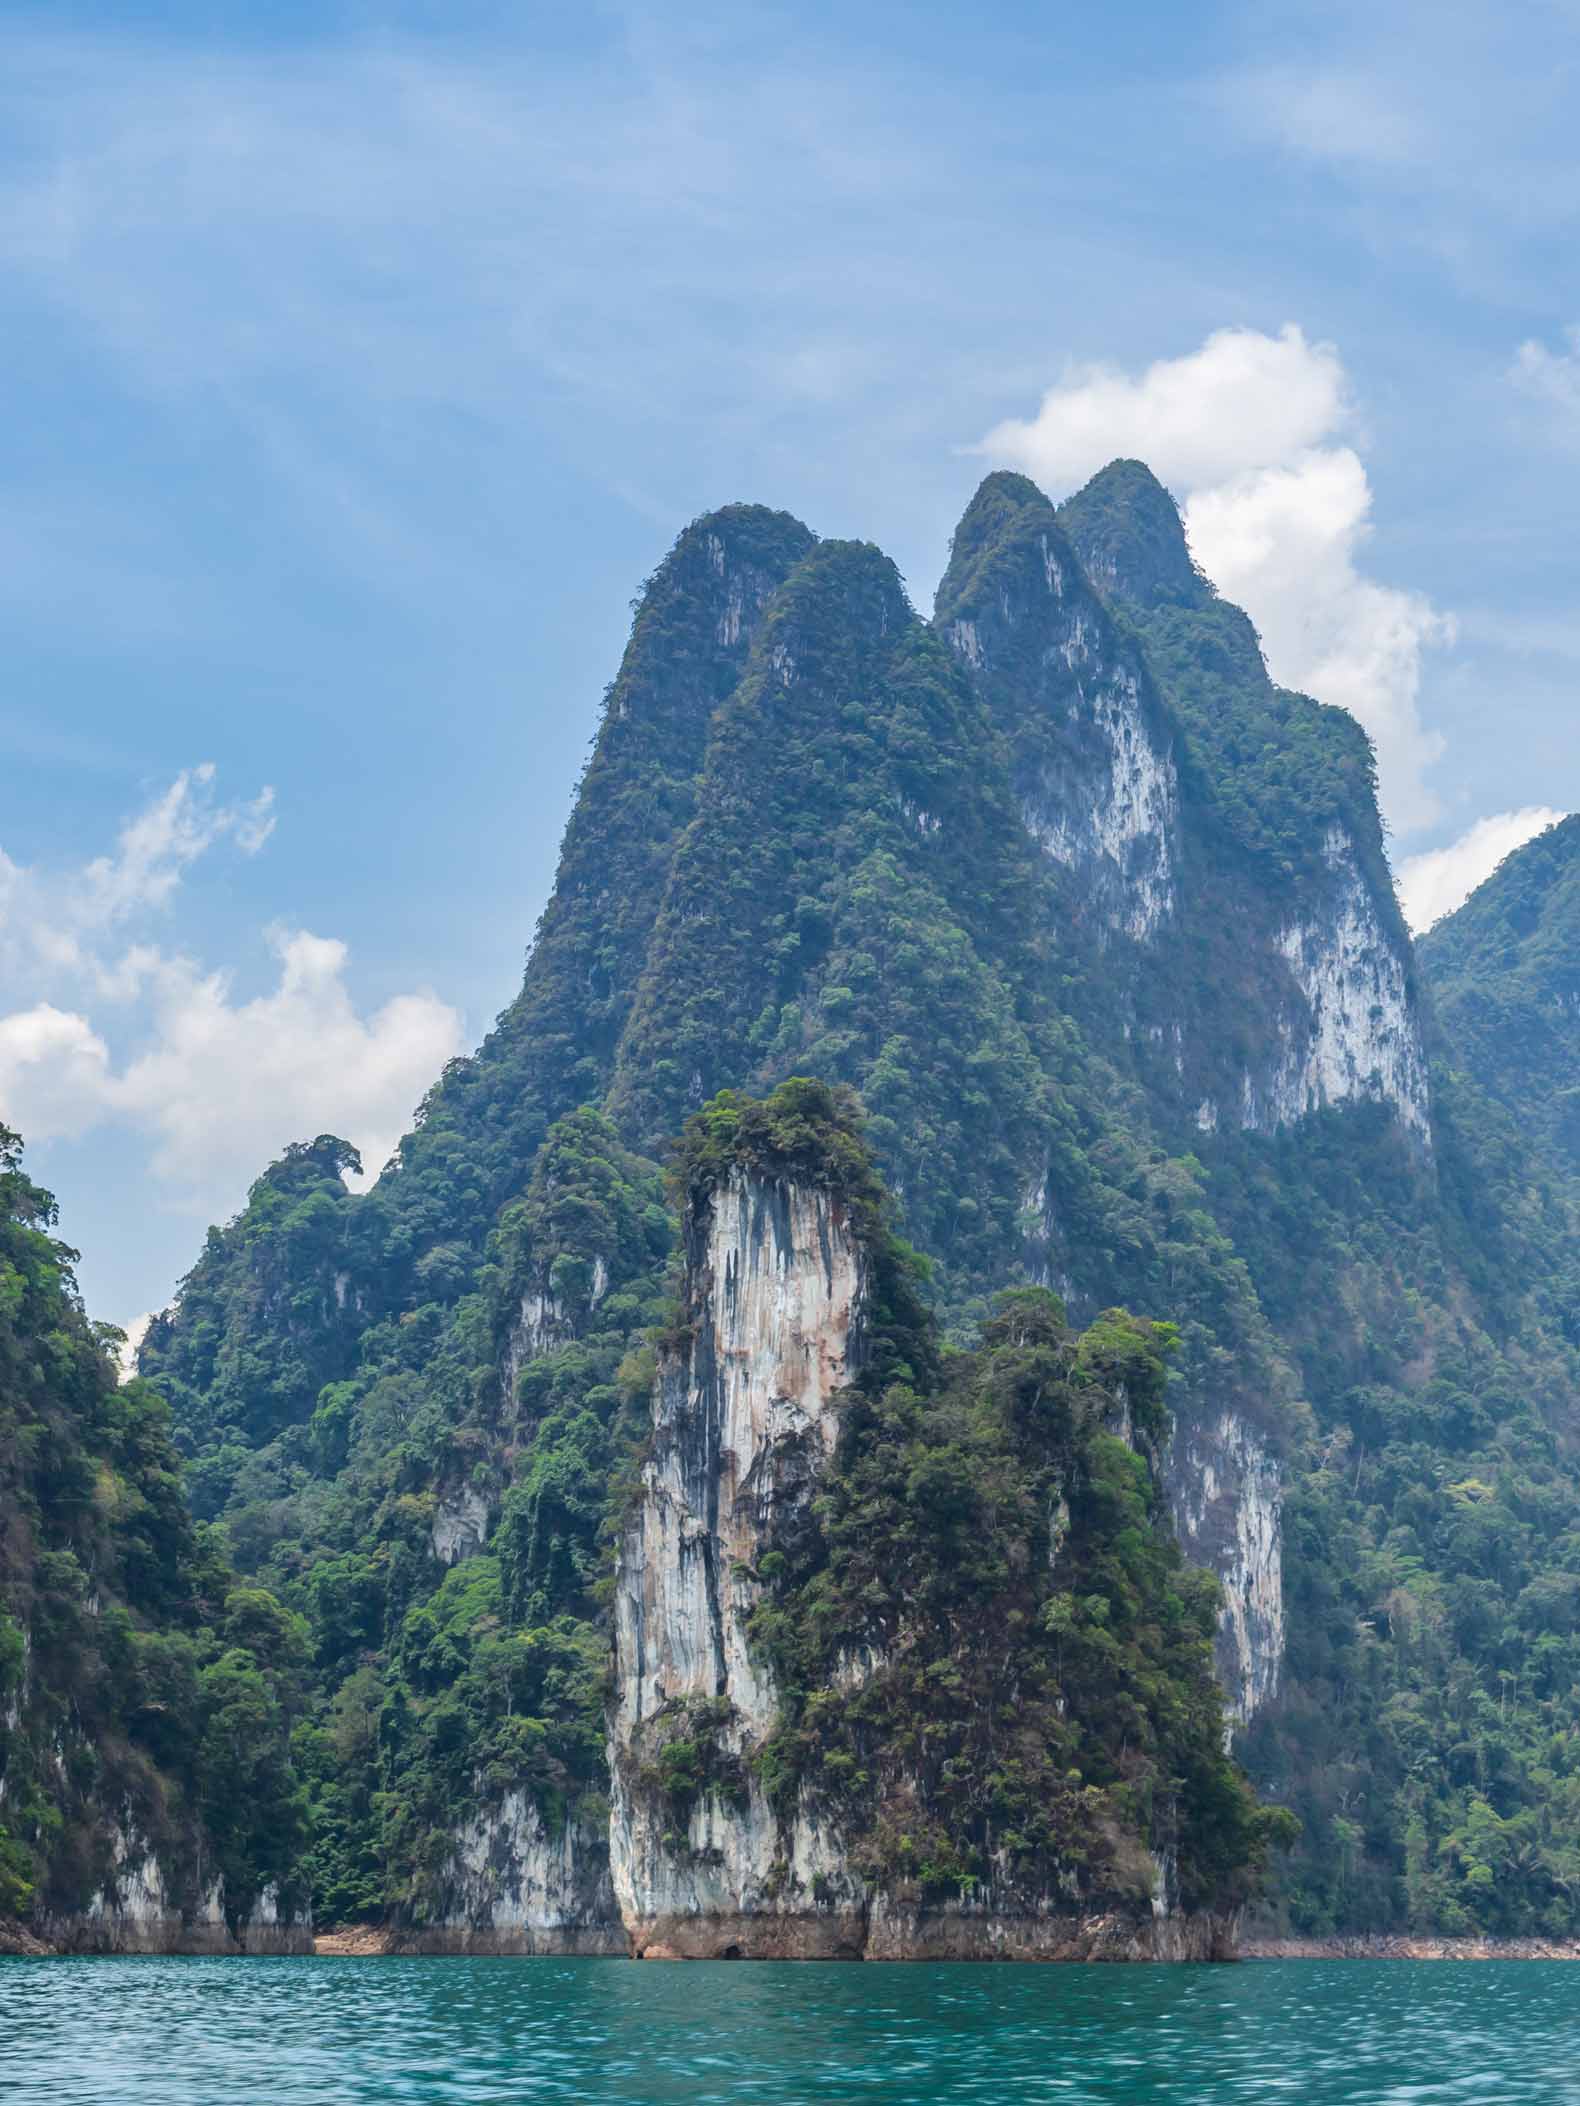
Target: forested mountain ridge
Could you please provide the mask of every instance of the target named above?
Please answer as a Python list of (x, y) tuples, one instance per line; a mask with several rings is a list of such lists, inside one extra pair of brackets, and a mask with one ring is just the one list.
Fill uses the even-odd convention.
[[(1117, 463), (1059, 511), (1116, 615), (1139, 641), (1194, 764), (1203, 806), (1220, 836), (1212, 867), (1251, 881), (1254, 919), (1274, 901), (1279, 952), (1309, 974), (1327, 936), (1332, 1018), (1372, 1001), (1357, 1037), (1378, 1050), (1371, 1087), (1342, 1116), (1289, 1103), (1270, 1133), (1223, 1131), (1201, 1144), (1214, 1215), (1251, 1268), (1262, 1308), (1298, 1367), (1318, 1436), (1289, 1485), (1282, 1559), (1289, 1612), (1286, 1686), (1243, 1743), (1254, 1776), (1301, 1809), (1306, 1838), (1285, 1876), (1279, 1916), (1304, 1928), (1568, 1929), (1574, 1860), (1571, 1661), (1565, 1616), (1549, 1629), (1541, 1606), (1572, 1558), (1575, 1211), (1565, 1192), (1461, 1055), (1460, 1019), (1425, 1006), (1384, 863), (1367, 742), (1344, 714), (1270, 688), (1250, 625), (1190, 567), (1155, 485), (1138, 463)], [(1245, 966), (1223, 957), (1213, 972), (1243, 985)], [(1384, 1122), (1367, 1099), (1392, 1099), (1398, 1116)], [(1422, 963), (1437, 990), (1431, 939)]]
[[(620, 1522), (655, 1406), (650, 1335), (672, 1302), (672, 1223), (655, 1166), (686, 1116), (721, 1086), (767, 1093), (792, 1074), (852, 1087), (948, 1341), (973, 1346), (1004, 1287), (1054, 1287), (1080, 1325), (1117, 1304), (1177, 1324), (1165, 1473), (1173, 1528), (1224, 1583), (1217, 1659), (1254, 1776), (1306, 1824), (1270, 1909), (1294, 1928), (1566, 1929), (1579, 1818), (1570, 1803), (1574, 1634), (1535, 1629), (1568, 1553), (1575, 1373), (1554, 1252), (1573, 1251), (1573, 1224), (1441, 1048), (1430, 1076), (1414, 963), (1385, 866), (1369, 746), (1350, 718), (1270, 684), (1251, 625), (1194, 570), (1174, 504), (1139, 464), (1119, 462), (1059, 509), (1021, 477), (990, 476), (963, 518), (930, 624), (875, 548), (817, 541), (784, 515), (735, 506), (688, 528), (641, 602), (519, 998), (473, 1060), (452, 1065), (372, 1193), (348, 1196), (328, 1137), (283, 1159), (207, 1251), (145, 1346), (142, 1365), (170, 1397), (203, 1510), (314, 1628), (316, 1695), (298, 1744), (317, 1812), (314, 1889), (328, 1914), (390, 1911), (429, 1941), (596, 1940), (609, 1908), (590, 1849), (605, 1818), (600, 1676)], [(561, 1896), (557, 1921), (529, 1920), (534, 1879)]]
[[(293, 1150), (265, 1175), (237, 1224), (216, 1231), (182, 1290), (180, 1349), (169, 1353), (170, 1325), (156, 1321), (147, 1354), (193, 1403), (207, 1418), (201, 1451), (245, 1453), (310, 1414), (322, 1384), (350, 1372), (360, 1334), (387, 1311), (450, 1304), (475, 1277), (483, 1243), (505, 1201), (519, 1196), (550, 1121), (601, 1095), (632, 1002), (676, 841), (693, 814), (697, 775), (713, 714), (739, 677), (765, 603), (813, 539), (797, 521), (757, 506), (730, 506), (687, 529), (646, 587), (571, 815), (555, 888), (539, 926), (525, 985), (474, 1058), (452, 1062), (418, 1109), (417, 1123), (371, 1196), (352, 1206), (337, 1172), (343, 1144), (328, 1136)], [(288, 1308), (255, 1322), (282, 1240), (295, 1246)], [(242, 1304), (231, 1290), (245, 1276)]]
[(1539, 1132), (1544, 1154), (1570, 1174), (1580, 1168), (1580, 1039), (1574, 1027), (1580, 1011), (1580, 815), (1571, 815), (1512, 853), (1459, 910), (1438, 922), (1420, 941), (1419, 951), (1446, 1049), (1474, 1084), (1524, 1127)]

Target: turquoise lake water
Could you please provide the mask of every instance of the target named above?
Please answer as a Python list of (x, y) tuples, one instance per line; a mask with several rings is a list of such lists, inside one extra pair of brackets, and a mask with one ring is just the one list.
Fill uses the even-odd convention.
[(597, 1961), (325, 1958), (313, 1960), (0, 1960), (0, 2096), (8, 2106), (363, 2106), (363, 2102), (620, 2102), (620, 2106), (727, 2106), (832, 2101), (914, 2106), (976, 2101), (1145, 2102), (1209, 2106), (1261, 2100), (1296, 2105), (1559, 2106), (1580, 2101), (1580, 1963), (1287, 1962), (1220, 1967), (658, 1964)]

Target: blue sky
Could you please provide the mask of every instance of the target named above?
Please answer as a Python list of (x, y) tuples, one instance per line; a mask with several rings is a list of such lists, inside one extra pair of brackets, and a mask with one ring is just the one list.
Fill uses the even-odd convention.
[(94, 1313), (124, 1321), (156, 1305), (271, 1152), (326, 1127), (382, 1152), (445, 1055), (473, 1044), (514, 988), (634, 593), (686, 519), (719, 502), (758, 498), (889, 549), (925, 610), (956, 518), (985, 467), (1012, 459), (1059, 492), (1115, 450), (1146, 453), (1185, 502), (1195, 546), (1263, 627), (1278, 675), (1358, 708), (1379, 738), (1396, 852), (1428, 914), (1544, 814), (1580, 803), (1573, 732), (1580, 621), (1573, 588), (1580, 513), (1580, 156), (1572, 142), (1580, 7), (1297, 7), (131, 6), (0, 14), (0, 310), (8, 387), (0, 435), (0, 603), (9, 637), (0, 744), (0, 1113), (30, 1136), (29, 1167), (58, 1191)]

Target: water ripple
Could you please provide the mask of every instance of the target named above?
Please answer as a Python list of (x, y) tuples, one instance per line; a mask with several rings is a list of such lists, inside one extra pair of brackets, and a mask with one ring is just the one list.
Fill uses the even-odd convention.
[(644, 1965), (607, 1961), (325, 1959), (309, 1960), (0, 1960), (0, 2097), (19, 2106), (327, 2106), (417, 2106), (585, 2106), (821, 2106), (929, 2106), (1048, 2101), (1054, 2106), (1282, 2106), (1580, 2106), (1580, 1966), (1562, 1963), (1275, 1963), (1234, 1968), (806, 1965)]

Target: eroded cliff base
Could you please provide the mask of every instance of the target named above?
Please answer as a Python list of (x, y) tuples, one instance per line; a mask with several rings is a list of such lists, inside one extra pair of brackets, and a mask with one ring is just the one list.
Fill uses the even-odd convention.
[(900, 1962), (924, 1961), (1133, 1962), (1224, 1961), (1238, 1957), (1231, 1917), (1206, 1913), (1146, 1915), (1125, 1910), (1003, 1909), (966, 1903), (934, 1906), (878, 1895), (868, 1909), (660, 1916), (633, 1924), (629, 1934), (632, 1957), (657, 1960), (738, 1959)]
[[(630, 1948), (627, 1934), (618, 1923), (561, 1927), (440, 1925), (385, 1932), (380, 1950), (399, 1955), (563, 1957), (627, 1957)], [(352, 1948), (327, 1948), (321, 1943), (318, 1950)]]
[(311, 1926), (305, 1923), (250, 1925), (234, 1936), (222, 1921), (184, 1922), (179, 1918), (125, 1922), (89, 1914), (41, 1920), (37, 1925), (0, 1921), (0, 1956), (62, 1957), (73, 1956), (287, 1957), (312, 1955), (316, 1948)]

